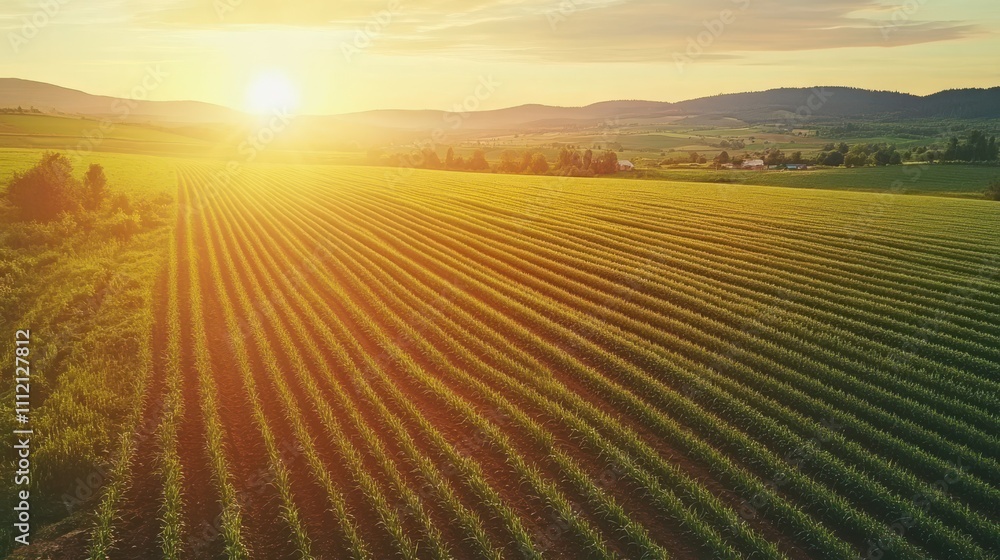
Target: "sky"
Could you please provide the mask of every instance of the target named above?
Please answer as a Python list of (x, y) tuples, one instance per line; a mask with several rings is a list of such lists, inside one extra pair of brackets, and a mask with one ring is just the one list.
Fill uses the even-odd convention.
[[(380, 109), (492, 109), (530, 103), (573, 106), (618, 99), (677, 101), (710, 95), (782, 87), (839, 85), (927, 94), (950, 88), (1000, 86), (1000, 3), (995, 0), (255, 0), (0, 0), (0, 76), (43, 81), (96, 94), (130, 97), (133, 91), (154, 100), (200, 100), (243, 110), (259, 110), (280, 101), (302, 114), (328, 114)], [(151, 71), (162, 77), (150, 87), (138, 87)]]

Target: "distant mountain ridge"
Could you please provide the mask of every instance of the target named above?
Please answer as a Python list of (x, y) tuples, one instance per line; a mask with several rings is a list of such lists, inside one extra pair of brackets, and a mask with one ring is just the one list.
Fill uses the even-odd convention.
[[(914, 118), (1000, 118), (1000, 87), (946, 90), (926, 96), (844, 87), (825, 86), (809, 88), (778, 88), (764, 91), (719, 95), (672, 103), (636, 100), (604, 101), (581, 107), (564, 107), (533, 104), (494, 110), (463, 112), (432, 110), (378, 110), (338, 115), (299, 117), (326, 126), (342, 125), (413, 131), (459, 128), (466, 130), (497, 131), (531, 127), (590, 126), (606, 123), (611, 126), (626, 119), (685, 117), (705, 115), (735, 118), (750, 122), (797, 119), (842, 119), (875, 117)], [(127, 101), (111, 97), (94, 95), (41, 82), (5, 78), (0, 80), (0, 107), (35, 107), (45, 112), (94, 117), (121, 116), (123, 104), (129, 104), (129, 118), (181, 123), (228, 123), (247, 118), (245, 114), (226, 107), (195, 101)]]
[[(532, 125), (598, 124), (604, 121), (610, 125), (627, 119), (705, 115), (731, 117), (750, 122), (813, 118), (836, 119), (873, 117), (916, 118), (1000, 118), (1000, 87), (947, 90), (927, 96), (919, 96), (903, 93), (828, 86), (809, 88), (781, 88), (758, 92), (724, 94), (678, 102), (634, 101), (605, 101), (581, 107), (560, 107), (540, 105), (528, 105), (471, 113), (463, 116), (463, 128), (498, 129)], [(337, 116), (348, 122), (412, 129), (431, 129), (448, 120), (449, 111), (434, 111), (378, 110)]]
[(887, 91), (877, 91), (846, 87), (825, 86), (809, 88), (781, 88), (757, 92), (718, 95), (686, 101), (675, 104), (682, 112), (697, 114), (715, 114), (744, 118), (762, 114), (784, 112), (818, 117), (841, 118), (880, 116), (891, 116), (903, 118), (1000, 118), (1000, 87), (986, 89), (976, 88), (946, 90), (926, 96)]
[(198, 101), (145, 101), (96, 95), (47, 83), (11, 78), (0, 78), (0, 107), (10, 108), (20, 106), (26, 110), (33, 106), (42, 112), (100, 118), (166, 121), (181, 123), (228, 123), (246, 117), (242, 113), (226, 107)]

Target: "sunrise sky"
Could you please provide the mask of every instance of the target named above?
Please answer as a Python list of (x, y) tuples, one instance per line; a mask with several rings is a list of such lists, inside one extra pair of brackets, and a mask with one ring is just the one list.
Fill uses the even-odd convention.
[(43, 81), (99, 94), (126, 96), (154, 64), (166, 77), (150, 94), (151, 99), (195, 99), (251, 111), (278, 97), (295, 102), (300, 113), (338, 113), (383, 108), (450, 109), (474, 93), (483, 78), (499, 85), (481, 100), (481, 109), (530, 103), (577, 105), (612, 99), (680, 100), (714, 94), (787, 86), (844, 85), (924, 94), (955, 87), (1000, 86), (1000, 4), (995, 0), (824, 0), (135, 0), (0, 0), (0, 76)]

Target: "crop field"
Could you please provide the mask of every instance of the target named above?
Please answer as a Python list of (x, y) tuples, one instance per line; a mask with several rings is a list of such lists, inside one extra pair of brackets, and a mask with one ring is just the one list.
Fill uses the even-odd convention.
[(136, 398), (88, 530), (87, 549), (92, 558), (817, 558), (995, 558), (1000, 546), (1000, 378), (1000, 207), (985, 201), (645, 181), (562, 179), (343, 167), (256, 165), (220, 183), (221, 166), (187, 162), (177, 165), (177, 221), (150, 298), (148, 367), (135, 381)]
[(985, 190), (991, 181), (1000, 179), (1000, 167), (954, 164), (940, 165), (908, 164), (903, 166), (813, 169), (806, 171), (715, 171), (700, 169), (662, 169), (645, 171), (646, 177), (674, 181), (687, 181), (757, 185), (795, 188), (841, 190), (894, 194), (925, 195), (971, 198), (982, 198)]

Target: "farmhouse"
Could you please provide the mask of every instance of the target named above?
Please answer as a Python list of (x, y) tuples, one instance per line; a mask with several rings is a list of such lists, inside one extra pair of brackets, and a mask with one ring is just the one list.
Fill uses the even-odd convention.
[(627, 160), (619, 160), (618, 164), (620, 171), (633, 171), (635, 167), (633, 163)]
[(761, 170), (765, 169), (765, 165), (763, 159), (756, 159), (754, 160), (747, 160), (743, 162), (742, 168), (745, 169)]
[(787, 164), (786, 167), (789, 170), (806, 170), (808, 169), (808, 165), (806, 164)]

